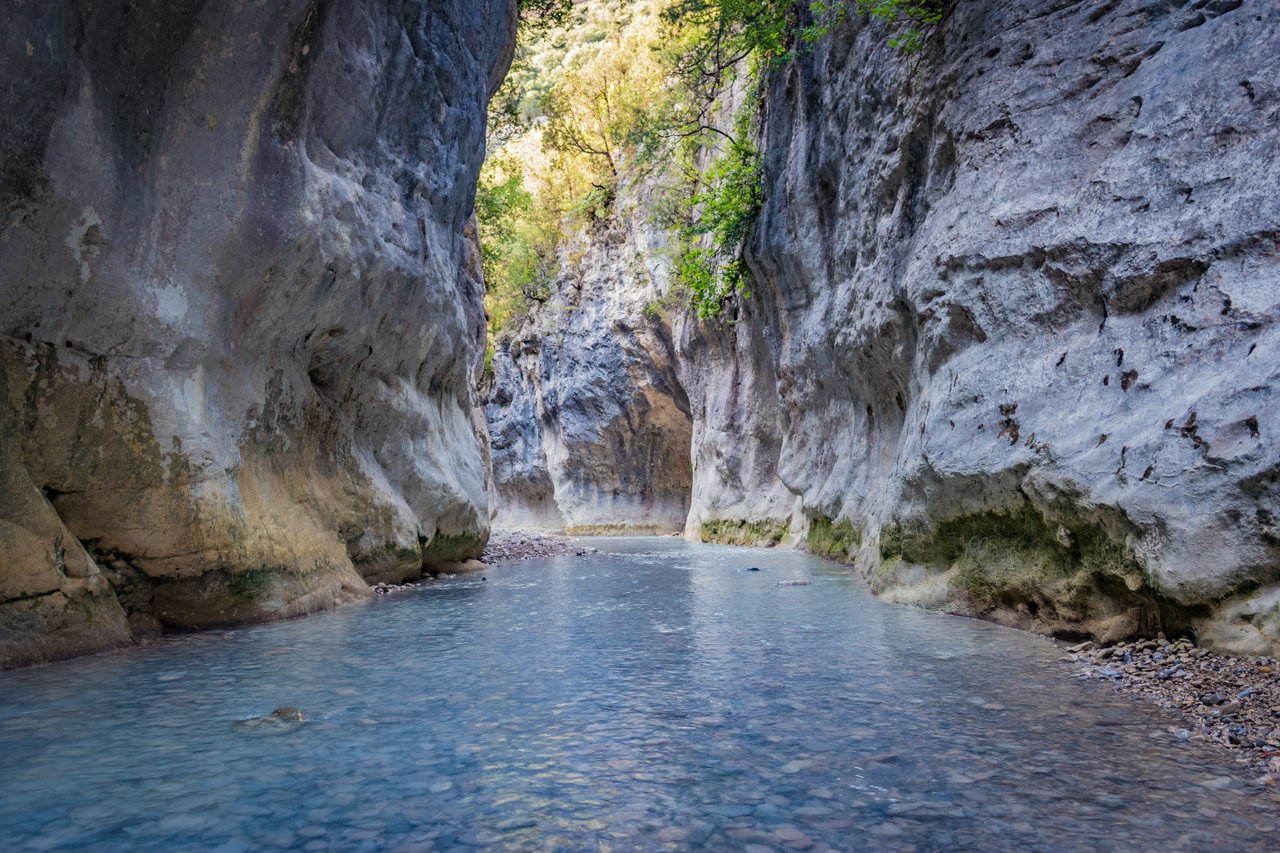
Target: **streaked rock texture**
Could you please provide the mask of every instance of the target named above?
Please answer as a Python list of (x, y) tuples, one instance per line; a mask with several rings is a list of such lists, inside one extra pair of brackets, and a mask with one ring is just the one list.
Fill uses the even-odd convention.
[(787, 431), (786, 413), (779, 398), (771, 346), (765, 335), (765, 324), (757, 313), (758, 303), (750, 299), (726, 309), (730, 314), (721, 322), (700, 323), (686, 316), (678, 324), (682, 381), (689, 395), (694, 418), (691, 448), (692, 465), (691, 504), (684, 532), (693, 539), (739, 545), (773, 545), (793, 537), (793, 527), (803, 531), (803, 515), (797, 498), (779, 478), (778, 463)]
[(566, 261), (550, 301), (535, 308), (511, 337), (498, 342), (486, 412), (492, 443), (494, 480), (499, 494), (495, 526), (563, 528), (575, 533), (674, 532), (684, 528), (692, 476), (689, 453), (692, 424), (688, 399), (679, 379), (675, 345), (669, 323), (653, 304), (662, 292), (658, 279), (665, 275), (663, 235), (647, 224), (644, 208), (632, 205), (609, 223), (594, 226), (561, 253)]
[(846, 520), (858, 531), (853, 557), (883, 594), (1063, 633), (1085, 631), (1105, 637), (1195, 625), (1217, 645), (1252, 651), (1280, 648), (1276, 584), (1280, 580), (1278, 406), (1280, 240), (1280, 23), (1263, 2), (1065, 3), (958, 3), (923, 74), (917, 73), (857, 21), (782, 72), (770, 88), (764, 133), (770, 191), (751, 246), (756, 310), (774, 354), (778, 396), (788, 420), (777, 469), (808, 517)]
[(42, 660), (115, 645), (159, 627), (192, 628), (297, 615), (367, 594), (366, 580), (400, 580), (434, 563), (479, 555), (489, 528), (482, 426), (473, 416), (472, 389), (485, 329), (476, 254), (464, 234), (484, 148), (484, 104), (509, 63), (515, 19), (511, 0), (216, 3), (153, 0), (145, 3), (6, 4), (0, 89), (6, 119), (0, 134), (0, 665)]

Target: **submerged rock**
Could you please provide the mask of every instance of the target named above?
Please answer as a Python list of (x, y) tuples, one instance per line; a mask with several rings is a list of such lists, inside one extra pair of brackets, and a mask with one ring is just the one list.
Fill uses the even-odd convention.
[(297, 708), (291, 707), (278, 707), (270, 714), (258, 717), (235, 721), (234, 726), (238, 729), (247, 731), (270, 732), (279, 732), (289, 730), (305, 722), (304, 712)]

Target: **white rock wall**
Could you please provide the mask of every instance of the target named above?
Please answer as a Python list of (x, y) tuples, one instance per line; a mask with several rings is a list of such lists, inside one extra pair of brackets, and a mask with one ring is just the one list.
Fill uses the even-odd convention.
[(516, 12), (511, 0), (399, 0), (391, 3), (274, 1), (265, 3), (19, 4), (5, 12), (0, 94), (6, 118), (0, 136), (0, 512), (0, 665), (57, 657), (112, 645), (163, 626), (190, 628), (295, 615), (368, 593), (365, 580), (415, 577), (430, 563), (478, 554), (488, 532), (487, 465), (471, 393), (483, 346), (482, 283), (464, 232), (484, 151), (485, 105), (510, 61)]

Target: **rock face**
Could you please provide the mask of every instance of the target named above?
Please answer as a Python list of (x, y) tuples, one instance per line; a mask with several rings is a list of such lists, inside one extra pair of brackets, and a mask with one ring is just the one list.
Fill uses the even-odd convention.
[[(788, 529), (816, 550), (855, 563), (885, 597), (979, 615), (1048, 632), (1114, 638), (1141, 632), (1194, 630), (1219, 649), (1280, 653), (1280, 404), (1276, 392), (1280, 354), (1280, 83), (1280, 23), (1261, 0), (1181, 0), (1096, 4), (960, 2), (922, 57), (903, 58), (877, 26), (855, 18), (772, 76), (763, 118), (766, 202), (748, 247), (752, 293), (727, 329), (676, 322), (677, 372), (693, 417), (690, 531), (729, 541), (770, 541)], [(565, 380), (544, 366), (527, 384), (535, 397)], [(611, 272), (625, 280), (626, 257)]]
[(466, 228), (483, 151), (486, 98), (505, 72), (513, 44), (514, 4), (509, 1), (175, 3), (7, 5), (0, 88), (6, 120), (0, 132), (0, 666), (54, 658), (119, 644), (158, 627), (192, 628), (296, 615), (368, 593), (366, 580), (403, 580), (436, 562), (478, 556), (489, 530), (483, 426), (473, 414), (472, 391), (484, 334), (480, 266)]
[(664, 275), (664, 237), (647, 224), (643, 209), (632, 205), (608, 223), (597, 224), (562, 253), (567, 262), (549, 302), (535, 308), (514, 335), (498, 344), (486, 411), (492, 446), (494, 480), (499, 495), (495, 526), (564, 528), (574, 533), (673, 532), (684, 527), (692, 478), (689, 450), (692, 425), (688, 399), (679, 380), (675, 347), (668, 321), (654, 303), (662, 293), (655, 279)]
[(1107, 638), (1159, 628), (1178, 631), (1216, 611), (1202, 630), (1217, 643), (1256, 651), (1280, 641), (1276, 614), (1253, 616), (1244, 601), (1273, 602), (1280, 561), (1277, 533), (1280, 405), (1277, 399), (1280, 201), (1272, 189), (1280, 180), (1280, 23), (1257, 2), (1085, 3), (957, 3), (926, 74), (913, 74), (868, 27), (850, 26), (772, 81), (764, 132), (770, 192), (752, 244), (755, 292), (789, 421), (777, 468), (809, 517), (847, 520), (859, 533), (855, 558), (882, 592), (899, 599), (946, 605), (1053, 632), (1085, 631)]
[(729, 313), (724, 322), (700, 323), (688, 317), (677, 323), (682, 381), (689, 394), (695, 419), (691, 449), (693, 474), (691, 506), (684, 532), (688, 537), (727, 544), (774, 545), (793, 535), (793, 522), (804, 518), (796, 497), (779, 478), (778, 465), (787, 430), (787, 418), (777, 391), (777, 381), (770, 342), (765, 335), (766, 325), (756, 312), (759, 306), (753, 299), (726, 309)]

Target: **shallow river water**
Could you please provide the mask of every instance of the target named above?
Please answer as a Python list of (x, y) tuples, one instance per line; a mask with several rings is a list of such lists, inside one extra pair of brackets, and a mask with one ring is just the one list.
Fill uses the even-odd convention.
[[(529, 561), (451, 580), (299, 621), (171, 639), (125, 652), (0, 674), (0, 848), (11, 850), (505, 849), (922, 850), (982, 849), (1131, 850), (1278, 849), (1277, 808), (1216, 756), (1168, 735), (1169, 716), (1112, 694), (1108, 687), (1068, 679), (1048, 641), (988, 624), (881, 603), (843, 569), (796, 552), (693, 546), (676, 539), (599, 540), (597, 556)], [(234, 721), (268, 714), (279, 705), (301, 708), (308, 720), (297, 726), (245, 728)]]

